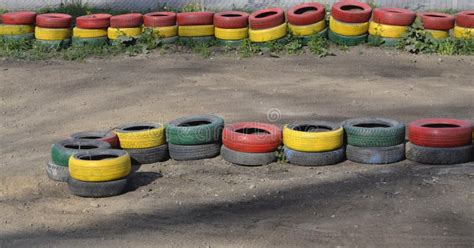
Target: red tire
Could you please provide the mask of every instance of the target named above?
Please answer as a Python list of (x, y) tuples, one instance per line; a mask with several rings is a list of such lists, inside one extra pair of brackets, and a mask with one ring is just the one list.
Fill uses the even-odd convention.
[(284, 23), (285, 21), (285, 17), (283, 9), (279, 8), (268, 8), (270, 9), (265, 9), (257, 11), (253, 13), (249, 16), (249, 25), (251, 29), (256, 30), (262, 29), (266, 29), (278, 26)]
[(343, 1), (333, 4), (331, 14), (336, 20), (343, 22), (350, 23), (364, 23), (369, 21), (371, 17), (372, 9), (369, 5), (353, 0), (349, 0)]
[(433, 147), (441, 147), (443, 148), (465, 146), (471, 144), (472, 124), (468, 121), (452, 119), (423, 119), (412, 122), (408, 126), (408, 135), (410, 142), (418, 146)]
[(468, 10), (470, 11), (466, 11), (460, 12), (457, 14), (456, 15), (456, 25), (465, 28), (474, 28), (474, 10)]
[(126, 14), (114, 16), (110, 18), (110, 27), (115, 28), (129, 28), (138, 27), (142, 25), (143, 21), (143, 15), (139, 13), (129, 13), (131, 14)]
[(16, 12), (6, 13), (2, 15), (3, 23), (3, 24), (16, 25), (33, 25), (35, 24), (36, 16), (37, 16), (36, 12), (30, 12), (24, 11), (26, 12)]
[(455, 18), (452, 16), (447, 14), (434, 12), (427, 12), (423, 13), (418, 13), (418, 15), (421, 19), (422, 22), (425, 29), (438, 30), (442, 30), (446, 31), (451, 29), (454, 28), (455, 22)]
[(72, 23), (72, 16), (66, 14), (56, 13), (50, 13), (46, 14), (36, 15), (36, 25), (43, 28), (70, 28)]
[(408, 26), (412, 25), (416, 17), (416, 13), (408, 9), (394, 8), (376, 8), (373, 12), (372, 20), (377, 23), (382, 24), (388, 25), (403, 26)]
[(248, 27), (248, 22), (249, 14), (244, 12), (236, 11), (225, 11), (227, 12), (222, 12), (214, 14), (214, 23), (215, 27), (226, 29), (233, 29), (244, 28)]
[(204, 25), (212, 25), (213, 23), (214, 12), (187, 12), (185, 13), (178, 13), (177, 16), (177, 24), (180, 26), (185, 26)]
[(222, 137), (224, 146), (235, 151), (251, 153), (263, 153), (275, 151), (282, 142), (282, 130), (277, 126), (269, 124), (252, 122), (243, 122), (227, 125), (224, 127)]
[(110, 18), (113, 16), (109, 14), (93, 14), (91, 15), (87, 15), (78, 17), (76, 20), (76, 25), (78, 28), (87, 29), (105, 29), (109, 27), (110, 25)]
[(176, 13), (172, 12), (153, 12), (144, 15), (144, 26), (147, 27), (160, 27), (175, 26), (176, 24)]
[(317, 3), (303, 3), (293, 7), (288, 10), (287, 14), (288, 18), (288, 22), (293, 25), (310, 25), (318, 22), (324, 19), (326, 11), (324, 5)]

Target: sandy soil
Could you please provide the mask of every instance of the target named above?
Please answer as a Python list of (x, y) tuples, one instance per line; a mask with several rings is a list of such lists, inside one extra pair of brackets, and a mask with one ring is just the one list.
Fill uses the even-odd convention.
[(173, 247), (381, 247), (471, 247), (474, 242), (474, 163), (452, 166), (423, 166), (407, 161), (391, 165), (373, 166), (345, 162), (334, 166), (307, 168), (278, 163), (256, 168), (234, 166), (219, 158), (187, 162), (168, 161), (164, 163), (143, 166), (133, 175), (131, 191), (121, 196), (101, 199), (85, 199), (70, 195), (66, 185), (48, 180), (45, 170), (51, 144), (77, 131), (107, 129), (128, 122), (146, 121), (167, 122), (181, 116), (206, 113), (220, 115), (229, 123), (239, 121), (269, 121), (280, 124), (301, 120), (318, 120), (341, 121), (347, 118), (365, 116), (383, 116), (408, 122), (422, 117), (451, 117), (474, 120), (474, 57), (416, 56), (372, 48), (358, 47), (346, 52), (338, 52), (337, 56), (320, 59), (308, 55), (271, 58), (266, 55), (242, 60), (228, 54), (206, 59), (190, 54), (152, 54), (130, 58), (126, 57), (80, 62), (0, 62), (0, 155), (0, 247), (60, 246)]

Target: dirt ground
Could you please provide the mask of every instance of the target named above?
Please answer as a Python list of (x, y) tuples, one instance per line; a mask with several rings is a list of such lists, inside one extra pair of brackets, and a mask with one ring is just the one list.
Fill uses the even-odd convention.
[(53, 182), (47, 178), (45, 170), (51, 144), (77, 131), (108, 129), (123, 123), (143, 121), (166, 122), (182, 116), (206, 113), (220, 115), (229, 123), (240, 121), (264, 121), (279, 124), (303, 120), (341, 121), (352, 117), (375, 116), (387, 117), (408, 122), (423, 117), (447, 117), (474, 119), (474, 57), (415, 56), (376, 48), (356, 47), (347, 52), (338, 51), (336, 56), (319, 59), (310, 55), (273, 57), (264, 56), (242, 59), (229, 55), (221, 55), (206, 59), (190, 54), (164, 54), (156, 53), (134, 57), (119, 57), (105, 60), (93, 59), (82, 62), (24, 62), (0, 61), (0, 155), (0, 247), (264, 247), (472, 247), (474, 240), (474, 163), (451, 166), (425, 166), (406, 161), (391, 165), (374, 166), (346, 162), (333, 166), (308, 168), (279, 163), (254, 168), (234, 166), (219, 158), (186, 162), (169, 161), (151, 165), (144, 165), (133, 175), (130, 192), (117, 197), (98, 199), (82, 198), (70, 195), (66, 184)]

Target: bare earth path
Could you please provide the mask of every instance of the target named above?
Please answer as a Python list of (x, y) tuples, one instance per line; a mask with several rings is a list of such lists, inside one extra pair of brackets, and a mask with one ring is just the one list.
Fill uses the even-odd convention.
[(62, 246), (171, 247), (336, 247), (381, 247), (471, 247), (474, 242), (474, 163), (452, 166), (423, 166), (407, 161), (392, 165), (372, 166), (345, 162), (339, 165), (314, 168), (298, 167), (280, 163), (254, 168), (233, 166), (220, 158), (187, 162), (168, 161), (164, 163), (143, 166), (133, 175), (131, 192), (117, 197), (102, 199), (86, 199), (69, 195), (66, 185), (47, 180), (45, 170), (51, 144), (77, 131), (111, 128), (122, 123), (142, 121), (166, 122), (185, 115), (208, 113), (223, 116), (227, 123), (238, 121), (267, 121), (267, 112), (276, 113), (275, 124), (301, 120), (322, 120), (337, 121), (360, 116), (383, 116), (408, 122), (422, 117), (447, 117), (474, 119), (474, 57), (446, 57), (414, 56), (393, 51), (359, 47), (332, 57), (318, 59), (308, 55), (277, 58), (261, 57), (242, 59), (224, 55), (209, 59), (187, 54), (161, 55), (157, 53), (145, 56), (81, 62), (0, 62), (0, 247)]

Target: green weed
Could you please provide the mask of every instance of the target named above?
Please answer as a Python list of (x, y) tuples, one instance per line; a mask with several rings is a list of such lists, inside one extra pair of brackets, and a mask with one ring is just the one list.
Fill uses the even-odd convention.
[(318, 35), (313, 35), (308, 43), (308, 46), (311, 52), (312, 53), (320, 57), (324, 57), (329, 55), (331, 54), (329, 50), (329, 43), (327, 39)]
[(240, 57), (245, 58), (253, 56), (261, 52), (261, 49), (257, 46), (252, 43), (249, 39), (244, 40), (242, 43), (237, 49), (240, 56)]

